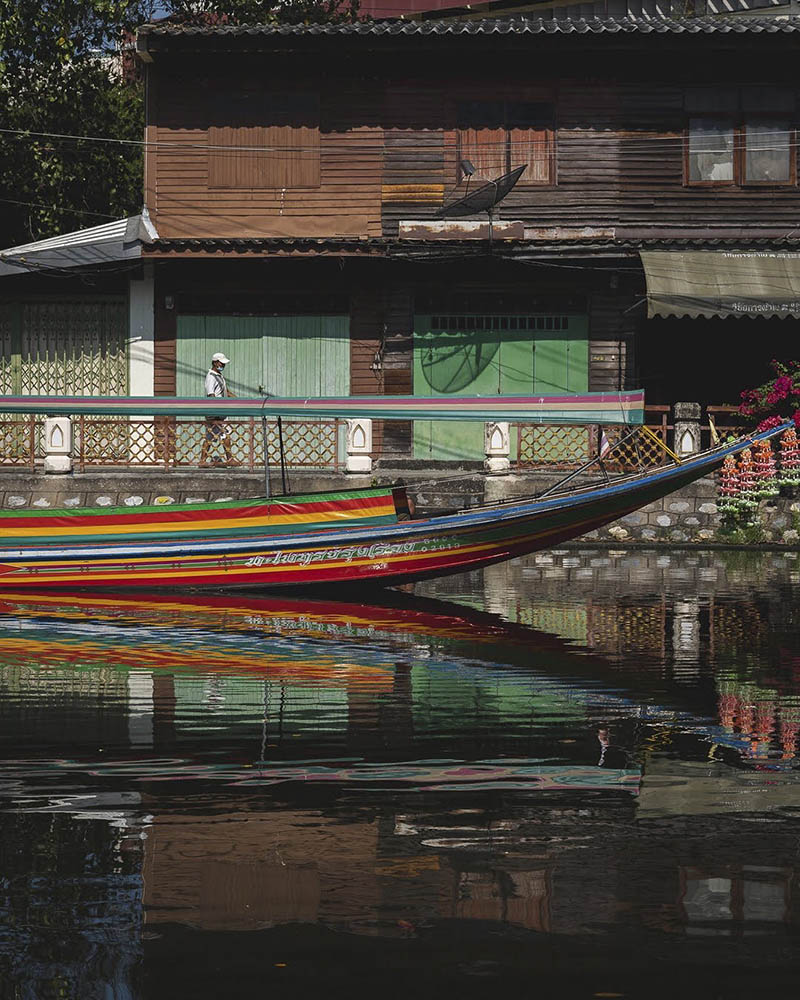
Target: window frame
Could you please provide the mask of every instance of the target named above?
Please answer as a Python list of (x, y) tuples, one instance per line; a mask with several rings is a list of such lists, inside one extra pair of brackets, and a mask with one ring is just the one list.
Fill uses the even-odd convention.
[[(467, 180), (460, 167), (461, 160), (471, 158), (465, 150), (464, 133), (491, 129), (504, 131), (504, 174), (514, 169), (515, 165), (512, 161), (512, 143), (521, 141), (512, 139), (513, 134), (524, 130), (544, 134), (546, 146), (547, 180), (543, 181), (527, 178), (523, 175), (515, 187), (543, 189), (557, 187), (557, 140), (556, 101), (551, 97), (544, 99), (529, 99), (516, 95), (512, 97), (503, 96), (490, 99), (479, 96), (462, 95), (455, 102), (455, 124), (456, 184), (463, 187)], [(502, 123), (495, 126), (464, 124), (465, 116), (462, 110), (466, 105), (502, 105)], [(533, 126), (521, 126), (512, 120), (509, 109), (512, 105), (544, 105), (548, 110), (548, 124), (540, 128)], [(481, 183), (487, 182), (482, 178)]]
[[(687, 115), (684, 144), (684, 186), (713, 188), (737, 186), (738, 173), (739, 173), (737, 164), (739, 141), (738, 135), (737, 114), (729, 112), (692, 112)], [(690, 122), (696, 120), (729, 121), (733, 137), (732, 162), (732, 176), (730, 180), (695, 180), (691, 178), (691, 159), (692, 153), (690, 147), (692, 132)]]
[[(797, 186), (797, 144), (799, 132), (796, 111), (786, 109), (773, 111), (766, 110), (748, 111), (742, 109), (742, 100), (737, 87), (736, 91), (738, 110), (684, 110), (685, 120), (683, 151), (683, 187), (702, 188), (787, 188)], [(691, 180), (691, 156), (690, 145), (692, 133), (690, 122), (702, 119), (729, 122), (733, 135), (732, 176), (731, 180)], [(747, 135), (747, 126), (760, 121), (786, 122), (789, 145), (789, 176), (787, 180), (748, 180), (746, 175)]]
[[(738, 127), (735, 139), (740, 138), (740, 148), (739, 152), (741, 160), (740, 166), (739, 183), (741, 187), (788, 187), (797, 185), (797, 143), (798, 129), (793, 123), (791, 112), (743, 112), (741, 123)], [(786, 181), (770, 180), (748, 180), (746, 172), (746, 159), (747, 153), (746, 132), (748, 125), (754, 122), (763, 121), (778, 121), (784, 117), (788, 125), (786, 130), (789, 146), (789, 175)]]

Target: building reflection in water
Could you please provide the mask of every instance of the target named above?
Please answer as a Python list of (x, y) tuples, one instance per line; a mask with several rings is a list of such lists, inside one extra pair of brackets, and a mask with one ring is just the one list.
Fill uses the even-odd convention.
[[(745, 572), (741, 588), (711, 556), (659, 582), (655, 563), (590, 565), (596, 556), (556, 555), (467, 578), (460, 607), (441, 600), (398, 597), (394, 605), (200, 599), (6, 600), (6, 629), (0, 640), (0, 718), (5, 766), (0, 867), (8, 873), (0, 939), (0, 973), (62, 981), (76, 990), (103, 985), (132, 997), (148, 944), (179, 924), (201, 931), (237, 933), (314, 925), (352, 934), (423, 942), (437, 926), (489, 927), (580, 939), (600, 933), (638, 941), (647, 932), (690, 941), (786, 940), (796, 933), (797, 740), (800, 721), (795, 583), (776, 569), (754, 592)], [(75, 956), (57, 951), (45, 926), (68, 926)], [(94, 902), (87, 910), (76, 898), (94, 885)], [(449, 597), (445, 580), (428, 588), (433, 597)], [(103, 956), (113, 948), (119, 956), (112, 969)]]

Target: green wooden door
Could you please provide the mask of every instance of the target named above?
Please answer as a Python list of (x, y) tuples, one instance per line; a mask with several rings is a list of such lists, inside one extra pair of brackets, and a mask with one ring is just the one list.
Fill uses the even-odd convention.
[[(414, 341), (414, 393), (423, 396), (474, 395), (497, 395), (500, 391), (500, 343), (495, 331), (490, 329), (476, 329), (468, 323), (457, 329), (448, 328), (427, 315), (416, 318)], [(483, 453), (483, 425), (478, 422), (454, 421), (414, 421), (414, 457), (447, 460), (480, 458)]]
[(262, 337), (262, 383), (273, 396), (345, 396), (349, 394), (350, 386), (349, 372), (350, 366), (349, 316), (289, 316), (269, 318)]
[(204, 382), (212, 354), (220, 350), (232, 361), (224, 373), (230, 389), (240, 396), (258, 396), (260, 386), (273, 395), (299, 396), (306, 395), (349, 395), (349, 316), (203, 316), (183, 315), (178, 317), (177, 362), (177, 396), (204, 396)]
[[(416, 316), (415, 321), (414, 348), (414, 391), (416, 395), (514, 395), (575, 393), (588, 391), (588, 327), (586, 315)], [(483, 426), (480, 422), (415, 421), (414, 457), (444, 460), (480, 460), (484, 457)]]
[[(274, 396), (348, 396), (350, 386), (350, 355), (349, 316), (337, 315), (265, 316), (184, 316), (178, 316), (177, 363), (177, 396), (199, 396), (204, 394), (204, 381), (213, 354), (220, 350), (231, 360), (224, 374), (230, 390), (238, 396), (259, 396), (263, 390)], [(319, 436), (315, 428), (295, 426), (294, 431), (287, 429), (285, 444), (288, 461), (316, 465), (317, 444), (324, 440), (331, 441), (331, 429)], [(343, 423), (339, 430), (338, 453), (343, 453), (345, 430)], [(179, 461), (189, 456), (179, 450)]]

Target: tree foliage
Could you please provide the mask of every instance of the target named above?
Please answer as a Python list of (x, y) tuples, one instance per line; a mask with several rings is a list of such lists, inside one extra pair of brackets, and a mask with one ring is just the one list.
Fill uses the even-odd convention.
[(0, 249), (138, 213), (142, 202), (142, 146), (144, 122), (142, 81), (122, 58), (123, 47), (131, 42), (136, 26), (152, 20), (156, 14), (182, 22), (219, 23), (299, 23), (347, 21), (357, 18), (357, 0), (287, 0), (277, 3), (260, 3), (253, 0), (0, 0), (0, 105), (3, 109), (0, 143)]

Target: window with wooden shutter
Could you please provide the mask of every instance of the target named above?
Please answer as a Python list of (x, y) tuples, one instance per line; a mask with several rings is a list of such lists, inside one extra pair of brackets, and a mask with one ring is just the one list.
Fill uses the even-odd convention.
[(499, 100), (495, 101), (469, 101), (458, 104), (458, 161), (468, 160), (475, 169), (475, 177), (479, 180), (491, 180), (525, 163), (527, 167), (520, 180), (521, 184), (549, 185), (554, 183), (555, 148), (553, 124), (553, 109), (551, 105), (533, 102)]
[(308, 94), (265, 94), (255, 93), (237, 94), (222, 104), (222, 110), (230, 124), (210, 126), (208, 130), (209, 160), (209, 186), (213, 188), (291, 188), (318, 187), (320, 183), (320, 159), (319, 96)]

